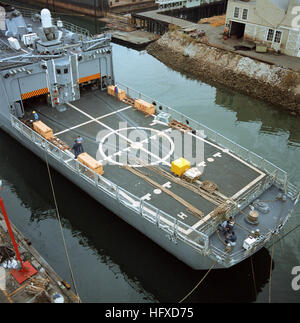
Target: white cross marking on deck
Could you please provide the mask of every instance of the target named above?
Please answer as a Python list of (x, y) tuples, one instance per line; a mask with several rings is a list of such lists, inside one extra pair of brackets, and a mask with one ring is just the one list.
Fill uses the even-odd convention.
[(181, 218), (183, 220), (189, 216), (187, 215), (183, 212), (181, 212), (178, 214), (176, 215)]
[[(128, 138), (117, 131), (96, 119), (92, 117), (92, 116), (85, 112), (73, 105), (69, 103), (66, 103), (66, 104), (74, 109), (79, 112), (96, 122), (105, 128), (109, 130), (113, 133), (120, 137), (131, 144), (134, 142)], [(160, 157), (152, 153), (148, 150), (143, 147), (141, 147), (140, 150), (141, 150), (160, 161), (162, 161)], [(171, 164), (168, 163), (168, 164), (171, 168)]]
[[(90, 123), (94, 122), (94, 120), (90, 120), (85, 122), (69, 128), (61, 131), (57, 133), (55, 133), (55, 136), (62, 134), (75, 129)], [(132, 107), (133, 106), (129, 106), (125, 107), (116, 111), (112, 112), (102, 116), (95, 118), (95, 120), (99, 120), (118, 113), (128, 109)]]
[(197, 164), (198, 167), (203, 167), (207, 166), (205, 161), (200, 162), (202, 163)]
[(161, 186), (165, 187), (163, 188), (171, 188), (171, 182), (167, 181), (169, 182), (167, 182)]
[[(229, 149), (226, 148), (226, 149), (220, 147), (198, 136), (190, 132), (187, 132), (187, 134), (194, 137), (199, 139), (208, 144), (226, 153), (235, 159), (246, 165), (250, 168), (254, 170), (260, 174), (261, 174), (260, 178), (263, 174), (264, 175), (266, 174), (264, 173), (258, 169), (240, 158), (235, 155), (231, 153), (230, 153)], [(197, 165), (200, 166), (200, 164)], [(204, 166), (206, 166), (205, 164)]]
[(213, 157), (222, 157), (222, 154), (219, 152), (218, 152), (214, 154)]
[(142, 197), (141, 198), (142, 200), (146, 200), (150, 201), (151, 199), (151, 195), (152, 194), (148, 193)]

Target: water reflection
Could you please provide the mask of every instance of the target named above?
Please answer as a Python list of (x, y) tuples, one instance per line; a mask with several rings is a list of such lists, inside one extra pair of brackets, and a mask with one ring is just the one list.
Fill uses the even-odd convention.
[(288, 145), (293, 146), (299, 146), (300, 142), (299, 120), (297, 123), (297, 118), (285, 112), (278, 108), (272, 107), (268, 104), (258, 100), (253, 99), (248, 96), (219, 87), (216, 90), (215, 103), (232, 111), (236, 112), (236, 119), (240, 122), (260, 122), (261, 124), (259, 131), (263, 133), (274, 134), (280, 134), (278, 135), (287, 134)]

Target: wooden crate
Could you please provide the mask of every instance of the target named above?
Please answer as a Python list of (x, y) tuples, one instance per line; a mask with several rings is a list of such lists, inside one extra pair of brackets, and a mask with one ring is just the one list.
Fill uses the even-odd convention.
[(136, 99), (134, 103), (134, 108), (141, 111), (146, 114), (151, 115), (155, 114), (156, 110), (154, 105), (147, 102), (141, 99)]
[(117, 96), (120, 101), (124, 101), (122, 100), (126, 99), (126, 92), (123, 90), (118, 88), (118, 95)]
[(187, 181), (192, 183), (199, 179), (200, 178), (202, 174), (197, 167), (193, 167), (187, 170), (183, 173), (183, 179), (187, 180)]
[(115, 96), (115, 86), (113, 85), (111, 85), (107, 87), (108, 94), (112, 96)]
[[(126, 99), (126, 92), (123, 90), (119, 88), (117, 88), (117, 97), (120, 101), (124, 101), (122, 100)], [(115, 96), (116, 92), (115, 91), (116, 86), (112, 85), (108, 86), (107, 90), (109, 95), (114, 96)]]
[(83, 153), (82, 153), (77, 157), (78, 161), (98, 174), (102, 175), (104, 174), (103, 167), (101, 163), (97, 161), (88, 154), (85, 152)]
[(37, 132), (43, 137), (48, 140), (53, 138), (53, 130), (46, 125), (41, 121), (35, 121), (37, 122), (33, 122), (33, 129)]

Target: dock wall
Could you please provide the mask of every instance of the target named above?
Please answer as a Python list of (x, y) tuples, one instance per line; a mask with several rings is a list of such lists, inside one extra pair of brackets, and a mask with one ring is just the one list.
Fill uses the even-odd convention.
[[(18, 0), (26, 4), (42, 5), (46, 7), (53, 12), (57, 12), (62, 10), (67, 11), (71, 11), (74, 13), (85, 14), (83, 15), (102, 17), (108, 12), (119, 13), (127, 13), (133, 11), (138, 11), (152, 9), (156, 9), (157, 5), (155, 4), (155, 0), (144, 0), (137, 2), (134, 0), (93, 0)], [(11, 2), (12, 6), (14, 4)]]
[(147, 48), (148, 52), (171, 68), (180, 72), (215, 85), (219, 84), (247, 95), (263, 100), (286, 110), (292, 114), (296, 115), (300, 115), (300, 72), (259, 61), (243, 55), (197, 42), (186, 35), (177, 31), (165, 33), (157, 42), (150, 44)]

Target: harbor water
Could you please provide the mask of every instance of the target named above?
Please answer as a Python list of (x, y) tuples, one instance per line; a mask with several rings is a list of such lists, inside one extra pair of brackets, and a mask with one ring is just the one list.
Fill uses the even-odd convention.
[[(99, 204), (52, 168), (51, 173), (66, 242), (79, 295), (83, 302), (122, 302), (127, 303), (168, 302), (175, 303), (182, 299), (201, 279), (207, 271), (192, 270)], [(172, 70), (144, 51), (138, 51), (114, 44), (113, 49), (114, 70), (116, 81), (127, 85), (182, 112), (268, 160), (289, 173), (289, 181), (300, 187), (300, 119), (286, 113), (263, 102), (220, 87), (210, 85)], [(44, 259), (68, 282), (72, 282), (56, 215), (46, 164), (1, 130), (0, 135), (0, 177), (4, 182), (4, 189), (1, 193), (10, 219), (39, 252)], [(227, 302), (299, 302), (300, 292), (293, 288), (292, 281), (294, 277), (291, 270), (296, 266), (300, 266), (300, 210), (299, 205), (293, 216), (274, 243), (256, 253), (253, 257), (229, 269), (212, 270), (201, 285), (186, 301), (194, 303)]]

